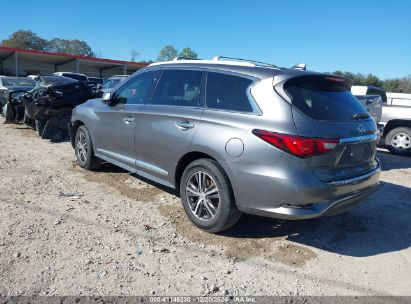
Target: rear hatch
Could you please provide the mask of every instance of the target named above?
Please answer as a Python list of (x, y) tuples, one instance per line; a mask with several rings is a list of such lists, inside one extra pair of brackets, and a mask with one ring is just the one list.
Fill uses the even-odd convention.
[(346, 180), (366, 174), (377, 168), (378, 164), (376, 158), (376, 148), (378, 137), (376, 124), (367, 111), (351, 93), (350, 88), (351, 84), (348, 79), (332, 75), (316, 74), (298, 76), (282, 81), (274, 87), (276, 91), (292, 104), (292, 110), (294, 122), (301, 137), (337, 140), (337, 145), (329, 152), (305, 158), (306, 165), (311, 167), (320, 180), (327, 182)]

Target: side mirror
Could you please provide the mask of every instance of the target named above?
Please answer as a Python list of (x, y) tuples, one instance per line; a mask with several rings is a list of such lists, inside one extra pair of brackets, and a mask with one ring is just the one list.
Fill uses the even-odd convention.
[(112, 94), (109, 92), (104, 92), (102, 96), (102, 102), (107, 103), (105, 104), (110, 104), (112, 101)]
[(107, 104), (108, 106), (112, 107), (118, 104), (120, 102), (114, 98), (114, 94), (111, 92), (104, 92), (101, 99), (103, 103)]

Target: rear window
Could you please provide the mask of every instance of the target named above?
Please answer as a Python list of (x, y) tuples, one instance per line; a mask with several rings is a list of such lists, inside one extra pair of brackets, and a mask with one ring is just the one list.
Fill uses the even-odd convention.
[(352, 120), (355, 115), (367, 113), (366, 109), (362, 106), (360, 102), (352, 95), (350, 90), (343, 81), (341, 82), (332, 77), (311, 77), (297, 77), (285, 82), (284, 89), (291, 99), (292, 105), (310, 118), (317, 120), (328, 121), (345, 121)]

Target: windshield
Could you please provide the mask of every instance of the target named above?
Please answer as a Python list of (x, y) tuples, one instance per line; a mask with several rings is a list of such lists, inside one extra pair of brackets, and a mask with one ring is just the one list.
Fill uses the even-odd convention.
[(104, 81), (102, 85), (102, 88), (105, 89), (109, 89), (113, 88), (118, 84), (119, 84), (121, 80), (119, 79), (109, 79), (105, 81)]
[(350, 90), (343, 81), (333, 77), (313, 76), (301, 77), (294, 78), (286, 82), (284, 89), (291, 99), (293, 106), (309, 117), (316, 120), (323, 121), (347, 121), (360, 118), (369, 118), (367, 111), (355, 97), (351, 94)]
[(26, 78), (17, 78), (5, 77), (1, 79), (4, 87), (23, 86), (34, 87), (36, 83), (35, 82), (34, 80)]

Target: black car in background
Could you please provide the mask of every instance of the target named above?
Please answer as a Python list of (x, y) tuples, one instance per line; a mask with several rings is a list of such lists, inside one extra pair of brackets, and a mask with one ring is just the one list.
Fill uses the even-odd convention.
[(62, 76), (52, 75), (47, 76), (39, 76), (39, 80), (36, 87), (26, 93), (19, 98), (24, 106), (24, 123), (30, 126), (37, 131), (38, 135), (44, 138), (49, 138), (50, 129), (60, 129), (64, 134), (67, 130), (67, 125), (70, 119), (74, 107), (90, 99), (94, 98), (97, 95), (87, 83), (75, 79)]
[(5, 122), (18, 122), (22, 120), (24, 112), (24, 108), (22, 104), (19, 99), (21, 95), (35, 87), (36, 83), (35, 81), (31, 79), (18, 77), (0, 76), (0, 103), (1, 109), (0, 113), (5, 117)]
[(88, 77), (88, 81), (90, 84), (99, 85), (103, 85), (101, 84), (105, 81), (101, 78), (95, 77)]
[(66, 77), (71, 78), (77, 80), (81, 82), (88, 83), (89, 81), (88, 77), (86, 75), (78, 73), (68, 72), (54, 72), (53, 75)]

